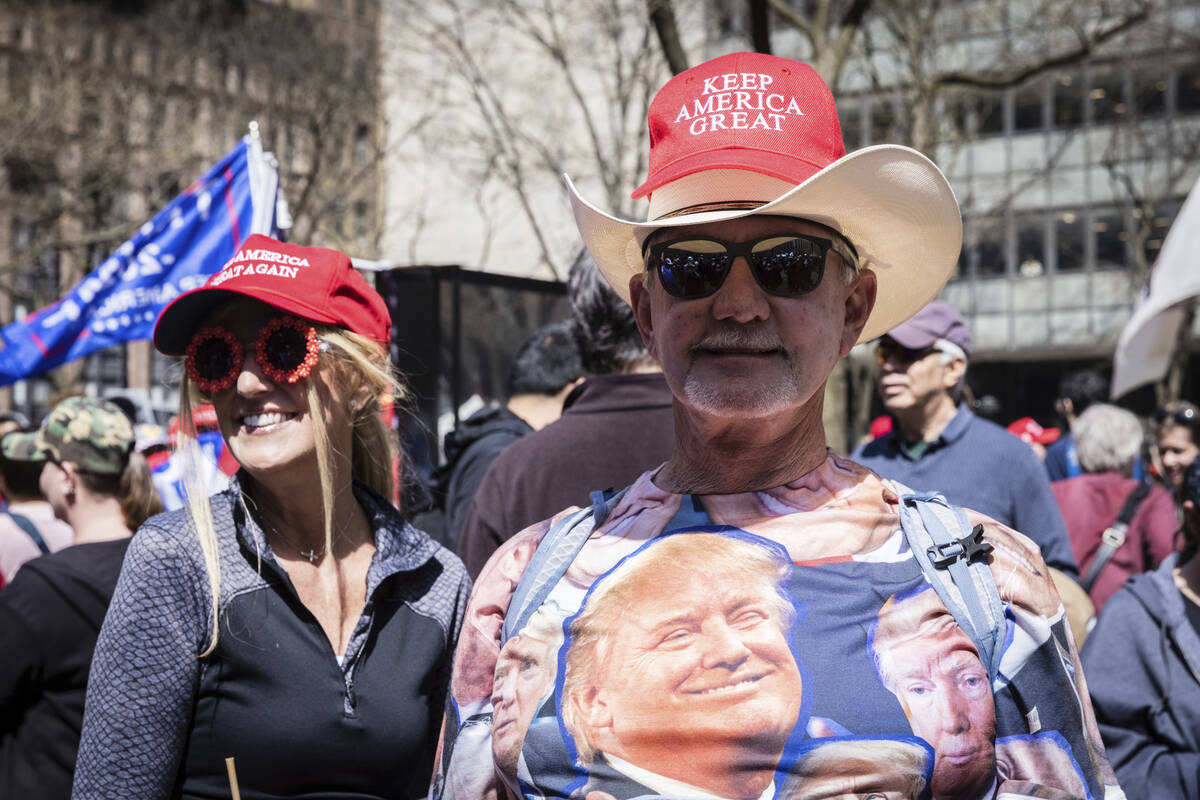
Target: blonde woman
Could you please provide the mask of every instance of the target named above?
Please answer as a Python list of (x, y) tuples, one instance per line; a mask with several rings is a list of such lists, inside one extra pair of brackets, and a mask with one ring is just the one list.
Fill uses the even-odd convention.
[(155, 328), (155, 344), (162, 353), (186, 356), (180, 420), (191, 420), (190, 403), (211, 401), (227, 446), (241, 467), (228, 489), (209, 498), (194, 486), (188, 508), (156, 518), (141, 529), (129, 551), (93, 663), (73, 797), (229, 797), (235, 775), (242, 797), (420, 798), (430, 774), (453, 644), (470, 585), (459, 560), (406, 523), (388, 501), (394, 491), (392, 436), (379, 415), (381, 398), (396, 393), (386, 352), (391, 323), (385, 305), (341, 253), (253, 236), (204, 287), (179, 297), (164, 310)]

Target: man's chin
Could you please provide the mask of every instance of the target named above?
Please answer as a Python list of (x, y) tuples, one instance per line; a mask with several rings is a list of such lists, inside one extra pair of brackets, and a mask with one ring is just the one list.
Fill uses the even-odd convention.
[(731, 381), (716, 385), (689, 378), (683, 390), (687, 404), (697, 411), (709, 417), (741, 420), (766, 418), (801, 406), (802, 402), (792, 387), (782, 387), (777, 385), (765, 386), (747, 381), (743, 382)]

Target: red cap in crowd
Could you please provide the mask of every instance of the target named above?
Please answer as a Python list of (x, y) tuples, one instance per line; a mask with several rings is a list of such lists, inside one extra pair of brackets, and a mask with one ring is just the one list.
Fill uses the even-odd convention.
[(182, 355), (194, 330), (216, 307), (238, 295), (250, 297), (310, 321), (338, 326), (367, 337), (386, 346), (390, 338), (390, 315), (382, 298), (352, 266), (350, 258), (341, 252), (327, 248), (298, 246), (257, 234), (249, 237), (230, 261), (201, 287), (179, 296), (163, 310), (155, 325), (154, 342), (158, 350), (169, 355)]
[(1031, 417), (1024, 417), (1013, 422), (1007, 426), (1007, 430), (1027, 443), (1048, 444), (1055, 442), (1061, 434), (1060, 430), (1056, 428), (1045, 429)]

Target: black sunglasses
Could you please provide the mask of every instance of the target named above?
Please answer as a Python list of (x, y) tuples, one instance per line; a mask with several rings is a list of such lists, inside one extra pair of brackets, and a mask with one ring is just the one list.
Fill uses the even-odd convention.
[(850, 264), (856, 264), (832, 240), (805, 234), (776, 234), (745, 242), (733, 242), (710, 237), (694, 236), (652, 244), (645, 250), (646, 267), (655, 272), (666, 291), (673, 296), (685, 300), (699, 299), (711, 296), (719, 290), (737, 257), (745, 258), (757, 283), (764, 292), (778, 297), (797, 297), (816, 290), (822, 280), (827, 254), (832, 249)]
[(876, 345), (875, 352), (877, 361), (881, 366), (889, 360), (906, 367), (921, 360), (934, 353), (942, 352), (935, 346), (917, 349), (907, 348), (889, 339), (883, 339)]
[(1154, 413), (1153, 417), (1155, 422), (1159, 424), (1169, 421), (1178, 426), (1191, 426), (1197, 423), (1197, 410), (1192, 407), (1185, 406), (1174, 410), (1169, 410), (1165, 408), (1158, 408)]

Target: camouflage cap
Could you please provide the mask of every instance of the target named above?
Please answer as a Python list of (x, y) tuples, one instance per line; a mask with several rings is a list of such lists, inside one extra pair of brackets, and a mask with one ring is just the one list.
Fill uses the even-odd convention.
[(0, 450), (7, 459), (15, 461), (45, 461), (68, 462), (85, 471), (104, 474), (120, 474), (124, 469), (135, 441), (134, 430), (128, 418), (114, 403), (85, 397), (72, 397), (63, 401), (50, 412), (39, 431), (27, 433), (12, 433), (0, 440)]

